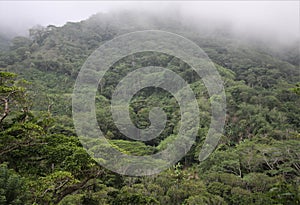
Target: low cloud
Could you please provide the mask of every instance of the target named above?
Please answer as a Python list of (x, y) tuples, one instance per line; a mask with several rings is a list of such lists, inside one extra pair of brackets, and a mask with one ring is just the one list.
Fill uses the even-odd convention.
[(170, 15), (170, 12), (175, 17), (195, 27), (204, 28), (212, 28), (224, 25), (235, 34), (241, 36), (265, 39), (273, 39), (282, 42), (290, 42), (295, 40), (299, 40), (300, 33), (299, 22), (299, 1), (219, 1), (179, 2), (104, 2), (92, 1), (88, 2), (68, 1), (64, 2), (52, 1), (33, 1), (29, 2), (23, 1), (9, 1), (11, 2), (0, 1), (0, 25), (1, 33), (5, 33), (11, 35), (28, 35), (28, 29), (38, 24), (45, 26), (51, 24), (60, 26), (69, 21), (75, 22), (83, 20), (98, 12), (104, 12), (104, 13), (126, 9), (139, 11), (144, 10), (152, 12), (162, 18), (166, 15)]

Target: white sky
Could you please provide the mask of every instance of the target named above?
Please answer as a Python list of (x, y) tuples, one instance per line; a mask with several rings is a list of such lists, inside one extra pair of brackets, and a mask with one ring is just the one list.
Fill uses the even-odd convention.
[(300, 33), (299, 20), (300, 19), (299, 12), (299, 1), (212, 1), (170, 2), (172, 1), (158, 2), (153, 1), (149, 2), (132, 1), (128, 2), (122, 1), (34, 1), (0, 1), (0, 29), (3, 33), (6, 30), (13, 31), (17, 33), (22, 33), (29, 28), (38, 24), (45, 26), (51, 24), (58, 25), (62, 25), (68, 21), (78, 21), (86, 19), (93, 14), (100, 12), (108, 12), (112, 10), (123, 9), (148, 9), (154, 11), (168, 9), (179, 11), (181, 15), (188, 17), (196, 21), (196, 18), (228, 21), (232, 23), (236, 29), (241, 31), (246, 32), (250, 29), (258, 34), (265, 31), (270, 32), (280, 37), (295, 38), (299, 38)]

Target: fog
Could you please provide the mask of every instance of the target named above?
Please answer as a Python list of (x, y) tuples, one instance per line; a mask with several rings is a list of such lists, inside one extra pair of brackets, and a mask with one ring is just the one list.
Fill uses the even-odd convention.
[(141, 2), (135, 1), (127, 2), (123, 1), (119, 2), (88, 1), (84, 2), (76, 1), (67, 1), (63, 2), (55, 1), (0, 1), (0, 33), (11, 36), (20, 35), (28, 35), (28, 29), (36, 25), (41, 25), (46, 26), (50, 24), (60, 26), (69, 21), (75, 22), (87, 19), (92, 15), (99, 12), (105, 13), (114, 12), (121, 10), (126, 10), (149, 11), (158, 16), (164, 19), (164, 15), (172, 13), (176, 18), (180, 19), (186, 23), (198, 28), (209, 27), (213, 28), (217, 26), (224, 25), (236, 35), (253, 38), (270, 39), (283, 43), (299, 40), (300, 33), (299, 20), (299, 1), (212, 1), (208, 2), (204, 1), (192, 2)]

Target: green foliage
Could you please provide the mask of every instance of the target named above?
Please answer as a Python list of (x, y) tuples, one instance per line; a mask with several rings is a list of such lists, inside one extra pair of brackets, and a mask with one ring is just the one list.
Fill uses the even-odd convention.
[(291, 89), (292, 91), (298, 95), (300, 95), (300, 83), (297, 83), (295, 87)]
[(156, 151), (156, 149), (154, 147), (150, 146), (146, 146), (144, 143), (140, 142), (132, 141), (133, 142), (122, 140), (110, 140), (109, 142), (118, 147), (123, 151), (123, 150), (127, 153), (131, 155), (141, 156), (154, 154)]
[(0, 204), (7, 205), (18, 205), (25, 204), (24, 201), (27, 200), (28, 194), (25, 179), (20, 176), (13, 170), (8, 168), (6, 164), (0, 164)]
[[(142, 129), (150, 126), (149, 113), (153, 107), (162, 107), (168, 117), (164, 131), (154, 140), (143, 142), (129, 140), (115, 127), (110, 111), (110, 100), (113, 92), (120, 80), (130, 72), (138, 68), (151, 65), (165, 67), (175, 72), (189, 83), (199, 104), (200, 114), (200, 128), (194, 145), (187, 155), (176, 165), (158, 175), (145, 177), (127, 177), (112, 173), (99, 166), (85, 151), (78, 140), (71, 118), (71, 94), (78, 72), (88, 56), (99, 46), (118, 35), (147, 27), (138, 23), (143, 21), (134, 14), (120, 13), (111, 18), (110, 14), (99, 14), (79, 23), (68, 23), (61, 27), (35, 27), (30, 30), (30, 38), (18, 37), (12, 39), (9, 49), (0, 53), (0, 99), (0, 204), (75, 204), (82, 205), (105, 204), (271, 204), (300, 204), (299, 196), (300, 190), (300, 152), (299, 133), (300, 121), (299, 70), (296, 50), (289, 49), (278, 55), (261, 48), (221, 35), (199, 35), (198, 31), (188, 28), (180, 29), (177, 22), (160, 22), (145, 14), (142, 18), (150, 20), (152, 27), (178, 33), (191, 39), (207, 52), (223, 79), (226, 92), (227, 110), (225, 130), (217, 148), (205, 161), (199, 163), (197, 159), (204, 142), (211, 120), (210, 100), (219, 96), (210, 96), (202, 81), (188, 65), (178, 58), (161, 53), (149, 52), (138, 53), (125, 57), (112, 65), (101, 82), (95, 99), (97, 120), (102, 131), (112, 146), (125, 154), (141, 156), (154, 154), (165, 149), (176, 139), (180, 125), (180, 108), (175, 98), (162, 89), (150, 87), (141, 90), (131, 99), (129, 113), (133, 124)], [(106, 145), (96, 144), (90, 139), (91, 152), (108, 149)], [(96, 160), (108, 159), (108, 156), (100, 156)], [(163, 76), (153, 73), (154, 77), (163, 79)], [(30, 82), (30, 87), (27, 82), (18, 78), (23, 78)]]
[(129, 205), (140, 204), (159, 204), (159, 203), (154, 197), (148, 196), (147, 192), (143, 186), (142, 184), (136, 184), (131, 186), (125, 186), (120, 190), (118, 195), (116, 197), (112, 202), (113, 204), (120, 205), (125, 204)]

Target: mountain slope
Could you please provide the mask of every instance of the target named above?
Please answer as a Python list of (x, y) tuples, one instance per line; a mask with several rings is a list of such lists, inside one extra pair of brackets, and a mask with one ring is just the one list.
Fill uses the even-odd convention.
[[(299, 189), (300, 163), (299, 159), (300, 97), (291, 90), (300, 81), (297, 49), (283, 48), (288, 50), (288, 56), (231, 35), (229, 31), (203, 30), (189, 26), (172, 15), (165, 19), (149, 14), (123, 12), (108, 14), (97, 14), (86, 20), (76, 23), (68, 23), (61, 27), (49, 26), (45, 28), (35, 28), (30, 31), (31, 39), (20, 37), (13, 39), (9, 51), (0, 54), (0, 68), (17, 73), (23, 78), (30, 82), (29, 91), (33, 105), (32, 109), (35, 113), (46, 111), (53, 116), (54, 124), (48, 126), (48, 117), (31, 121), (44, 128), (33, 126), (15, 130), (16, 128), (3, 129), (2, 135), (12, 137), (29, 129), (41, 138), (43, 145), (35, 147), (40, 156), (23, 149), (5, 156), (4, 162), (8, 161), (18, 174), (41, 179), (35, 185), (29, 184), (34, 187), (37, 201), (41, 204), (51, 203), (72, 204), (133, 204), (279, 204), (299, 204)], [(202, 81), (186, 63), (175, 57), (164, 54), (152, 52), (137, 53), (126, 57), (115, 63), (104, 76), (104, 81), (96, 96), (96, 113), (100, 128), (112, 146), (125, 154), (140, 155), (153, 154), (165, 149), (176, 137), (180, 124), (180, 108), (174, 97), (164, 90), (151, 87), (138, 92), (131, 101), (129, 111), (133, 124), (141, 129), (150, 126), (149, 113), (152, 107), (162, 107), (167, 116), (167, 123), (161, 135), (152, 141), (138, 142), (130, 140), (118, 130), (114, 123), (110, 110), (112, 93), (120, 80), (133, 70), (145, 66), (151, 65), (165, 67), (175, 72), (188, 82), (196, 96), (200, 111), (200, 128), (196, 137), (196, 142), (184, 158), (175, 166), (152, 178), (143, 177), (139, 178), (124, 177), (98, 168), (95, 163), (85, 152), (78, 141), (71, 119), (71, 99), (74, 83), (81, 67), (91, 53), (102, 44), (122, 34), (145, 29), (159, 29), (176, 33), (190, 39), (197, 44), (207, 53), (222, 77), (226, 93), (227, 109), (225, 130), (217, 148), (207, 160), (200, 163), (198, 159), (211, 119), (210, 97)], [(28, 161), (13, 159), (25, 153), (29, 153)], [(95, 146), (94, 150), (107, 148)], [(7, 171), (13, 176), (16, 172)], [(0, 169), (7, 170), (6, 165)], [(37, 163), (41, 167), (35, 169)]]

